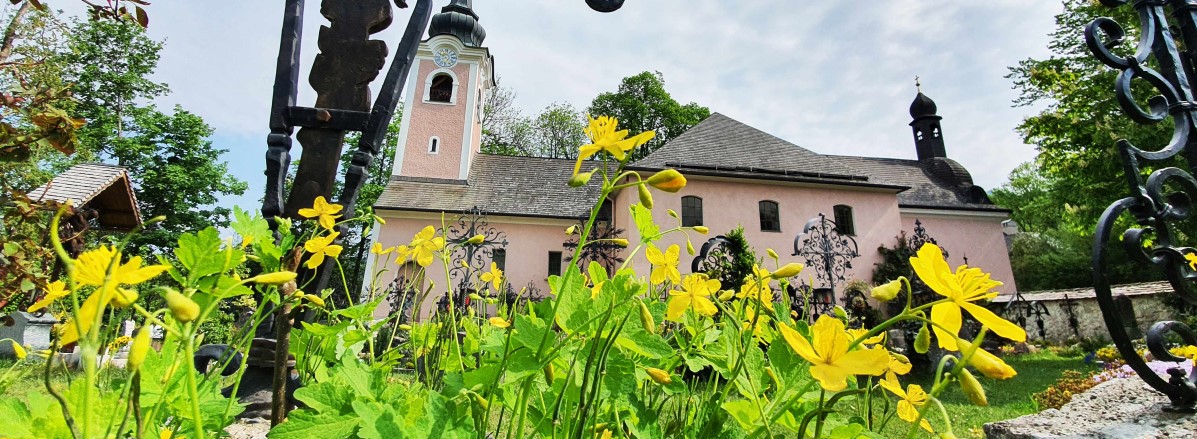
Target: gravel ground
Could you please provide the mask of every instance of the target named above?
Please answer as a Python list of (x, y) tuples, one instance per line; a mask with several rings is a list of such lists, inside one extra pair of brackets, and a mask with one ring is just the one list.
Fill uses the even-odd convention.
[(269, 420), (262, 418), (250, 418), (248, 419), (242, 419), (225, 429), (233, 439), (265, 439), (270, 428), (270, 424)]

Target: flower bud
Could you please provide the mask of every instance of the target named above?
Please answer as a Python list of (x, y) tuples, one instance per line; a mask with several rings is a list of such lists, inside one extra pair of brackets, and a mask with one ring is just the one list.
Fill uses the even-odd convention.
[(800, 263), (788, 263), (772, 273), (771, 277), (775, 279), (783, 279), (792, 277), (797, 275), (804, 269), (804, 265)]
[(922, 354), (927, 353), (930, 347), (930, 329), (924, 324), (917, 333), (914, 343), (914, 348), (917, 353)]
[(719, 295), (717, 298), (721, 301), (725, 301), (729, 300), (733, 297), (734, 293), (732, 290), (723, 290)]
[(667, 209), (667, 214), (672, 217), (676, 219), (678, 216), (677, 212), (671, 209)]
[(640, 309), (640, 319), (643, 326), (646, 331), (651, 334), (654, 334), (656, 325), (652, 315), (646, 304), (642, 301), (638, 301)]
[(686, 245), (688, 255), (694, 255), (695, 251), (694, 247), (692, 243), (688, 238), (687, 240)]
[(553, 364), (551, 363), (546, 364), (542, 370), (545, 379), (547, 383), (551, 386), (555, 379), (555, 372)]
[(963, 392), (974, 405), (984, 407), (988, 406), (987, 398), (984, 389), (976, 378), (966, 368), (962, 368), (959, 379)]
[(705, 226), (694, 226), (693, 228), (696, 232), (700, 234), (705, 235), (709, 234), (709, 228)]
[(680, 173), (673, 169), (667, 169), (658, 172), (646, 180), (647, 183), (655, 188), (666, 192), (673, 193), (677, 192), (686, 185), (686, 178)]
[(192, 300), (172, 288), (162, 287), (165, 291), (164, 298), (168, 308), (171, 312), (173, 317), (180, 322), (185, 323), (190, 322), (198, 318), (201, 311), (199, 305)]
[(594, 171), (579, 173), (574, 174), (568, 181), (568, 186), (573, 187), (580, 187), (586, 185), (593, 175)]
[(22, 360), (26, 358), (27, 352), (24, 347), (12, 339), (4, 339), (11, 343), (14, 354), (18, 360)]
[(643, 184), (637, 185), (640, 204), (644, 207), (648, 209), (652, 209), (653, 205), (653, 199), (651, 194), (647, 188), (647, 186)]
[(128, 354), (127, 364), (129, 372), (135, 372), (144, 361), (150, 348), (151, 336), (151, 329), (147, 326), (142, 326), (135, 335), (130, 347)]
[[(984, 375), (989, 378), (998, 379), (1008, 379), (1017, 375), (1016, 371), (1002, 360), (996, 356), (978, 347), (968, 361), (969, 365), (975, 368)], [(968, 351), (973, 348), (971, 342), (958, 338), (957, 343), (962, 353)]]
[(777, 253), (771, 248), (767, 248), (766, 251), (769, 257), (776, 261), (777, 259), (778, 261), (779, 257)]
[(412, 326), (409, 324), (401, 324), (397, 327), (401, 330), (406, 331), (410, 331), (412, 330)]
[(472, 299), (470, 300), (479, 301), (483, 301), (484, 299), (482, 296), (476, 293), (470, 293), (468, 296)]
[(836, 305), (832, 308), (832, 312), (834, 316), (842, 320), (847, 320), (848, 316), (845, 309), (841, 305)]
[(572, 225), (566, 229), (565, 232), (566, 235), (572, 235), (576, 233), (577, 233), (578, 227), (577, 225)]
[(492, 317), (488, 319), (488, 320), (491, 325), (498, 328), (503, 329), (510, 327), (510, 323), (506, 320), (499, 317)]
[(659, 384), (663, 385), (668, 384), (672, 382), (672, 380), (669, 373), (663, 370), (657, 368), (653, 368), (646, 368), (647, 373), (653, 381)]
[(112, 305), (117, 308), (125, 308), (133, 304), (139, 297), (138, 293), (134, 290), (123, 288), (116, 288), (113, 295), (111, 302)]
[(480, 244), (485, 241), (485, 236), (481, 234), (477, 234), (469, 238), (466, 242), (468, 244), (472, 245), (476, 245)]
[(902, 286), (901, 280), (895, 280), (872, 288), (870, 293), (871, 297), (880, 301), (884, 302), (892, 300), (901, 292)]
[(325, 307), (325, 301), (319, 296), (311, 294), (306, 294), (302, 297), (314, 305), (321, 308)]
[(610, 240), (612, 243), (618, 246), (622, 247), (626, 247), (629, 245), (629, 241), (627, 239), (619, 238), (615, 238)]
[(261, 284), (272, 285), (280, 285), (295, 279), (297, 277), (297, 273), (289, 271), (279, 271), (271, 273), (262, 274), (250, 279), (250, 281)]
[(489, 403), (482, 395), (477, 393), (473, 393), (473, 398), (475, 402), (483, 411), (488, 410)]

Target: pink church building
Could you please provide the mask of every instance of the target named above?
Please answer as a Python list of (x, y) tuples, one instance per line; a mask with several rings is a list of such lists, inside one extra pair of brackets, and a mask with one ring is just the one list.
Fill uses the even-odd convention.
[[(934, 101), (919, 92), (909, 108), (917, 160), (819, 154), (717, 113), (630, 166), (646, 176), (669, 167), (686, 175), (689, 184), (676, 195), (654, 191), (653, 217), (661, 224), (674, 224), (666, 209), (679, 213), (684, 225), (705, 225), (711, 230), (711, 236), (690, 235), (697, 247), (711, 237), (742, 226), (749, 242), (760, 255), (772, 247), (784, 262), (809, 262), (791, 253), (807, 222), (821, 214), (835, 222), (837, 232), (854, 240), (860, 252), (842, 277), (868, 281), (879, 258), (878, 246), (892, 247), (898, 234), (912, 232), (917, 220), (950, 253), (949, 264), (979, 266), (1004, 284), (999, 290), (1006, 295), (1015, 291), (1002, 225), (1010, 212), (992, 204), (962, 165), (948, 158)], [(387, 223), (375, 229), (374, 241), (386, 246), (408, 243), (425, 225), (448, 229), (450, 237), (464, 232), (480, 216), (466, 214), (475, 208), (484, 213), (488, 242), (469, 258), (470, 268), (448, 272), (437, 262), (422, 273), (414, 263), (386, 266), (371, 254), (367, 273), (386, 270), (376, 285), (385, 289), (396, 277), (415, 282), (431, 292), (420, 308), (425, 316), (448, 290), (497, 263), (516, 291), (526, 287), (548, 295), (547, 279), (571, 263), (572, 250), (564, 230), (587, 216), (599, 193), (595, 185), (572, 189), (566, 185), (574, 166), (573, 160), (491, 155), (480, 152), (484, 98), (494, 85), (493, 58), (482, 44), (485, 34), (467, 0), (455, 0), (432, 18), (428, 39), (421, 44), (405, 90), (405, 110), (392, 178), (374, 208)], [(639, 239), (628, 208), (639, 200), (634, 189), (616, 194), (604, 211), (604, 221), (633, 243)], [(685, 249), (685, 236), (674, 233), (656, 244), (663, 249), (674, 243)], [(639, 274), (650, 272), (642, 252), (631, 262)], [(691, 268), (691, 258), (683, 249), (680, 268), (684, 276)], [(376, 312), (381, 315), (391, 312), (385, 302)]]

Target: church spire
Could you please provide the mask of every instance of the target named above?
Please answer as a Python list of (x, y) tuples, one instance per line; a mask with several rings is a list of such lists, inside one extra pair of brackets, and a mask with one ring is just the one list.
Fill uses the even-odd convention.
[(455, 36), (467, 46), (480, 47), (486, 35), (482, 26), (478, 23), (479, 17), (472, 9), (472, 0), (452, 0), (450, 4), (442, 8), (441, 12), (431, 18), (428, 35), (432, 37), (446, 34)]
[(919, 160), (926, 160), (938, 157), (946, 157), (946, 150), (943, 139), (940, 124), (941, 117), (937, 115), (937, 108), (934, 101), (921, 92), (921, 84), (916, 75), (916, 84), (917, 94), (909, 109), (910, 114), (913, 120), (909, 123), (914, 133), (917, 156)]

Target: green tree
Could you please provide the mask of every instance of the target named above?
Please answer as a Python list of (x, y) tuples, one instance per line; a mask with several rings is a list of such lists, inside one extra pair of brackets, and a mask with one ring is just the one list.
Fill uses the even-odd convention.
[[(396, 149), (399, 139), (403, 108), (398, 108), (387, 130), (379, 152), (371, 163), (368, 176), (361, 188), (355, 205), (351, 208), (355, 216), (371, 214), (374, 206), (390, 179), (394, 164)], [(348, 291), (355, 292), (361, 291), (364, 280), (372, 274), (365, 272), (366, 253), (369, 249), (370, 241), (370, 223), (353, 223), (346, 231), (342, 238), (346, 253), (340, 261), (345, 277), (343, 283), (340, 273), (334, 273), (330, 286), (339, 291), (343, 290), (347, 287)], [(344, 172), (349, 167), (353, 154), (356, 150), (360, 132), (347, 135), (344, 143), (340, 169)], [(335, 191), (338, 199), (343, 188), (343, 180), (338, 180)], [(339, 301), (343, 296), (337, 295)], [(347, 212), (351, 207), (345, 207)]]
[(199, 116), (176, 106), (170, 113), (161, 111), (149, 102), (169, 92), (168, 86), (148, 79), (156, 67), (163, 44), (149, 38), (138, 23), (128, 19), (80, 21), (74, 24), (68, 38), (69, 50), (59, 54), (56, 61), (63, 65), (66, 78), (73, 84), (73, 96), (76, 101), (72, 113), (89, 121), (78, 133), (80, 148), (106, 161), (129, 168), (143, 218), (165, 215), (168, 221), (136, 237), (132, 249), (144, 255), (175, 242), (180, 233), (202, 229), (210, 225), (224, 226), (230, 209), (214, 205), (220, 195), (242, 194), (247, 185), (229, 174), (227, 164), (215, 159), (226, 150), (215, 148), (208, 139), (214, 132)]
[(567, 103), (553, 103), (545, 108), (532, 122), (534, 155), (541, 157), (573, 159), (577, 158), (580, 146), (588, 142), (583, 130), (585, 126), (584, 117), (571, 105)]
[(615, 117), (620, 121), (620, 127), (634, 133), (652, 130), (656, 131), (656, 138), (630, 153), (633, 161), (644, 157), (670, 140), (681, 134), (710, 115), (710, 110), (695, 103), (680, 104), (665, 90), (663, 75), (659, 72), (645, 72), (624, 78), (616, 92), (604, 92), (594, 99), (586, 111), (592, 116), (605, 115)]

